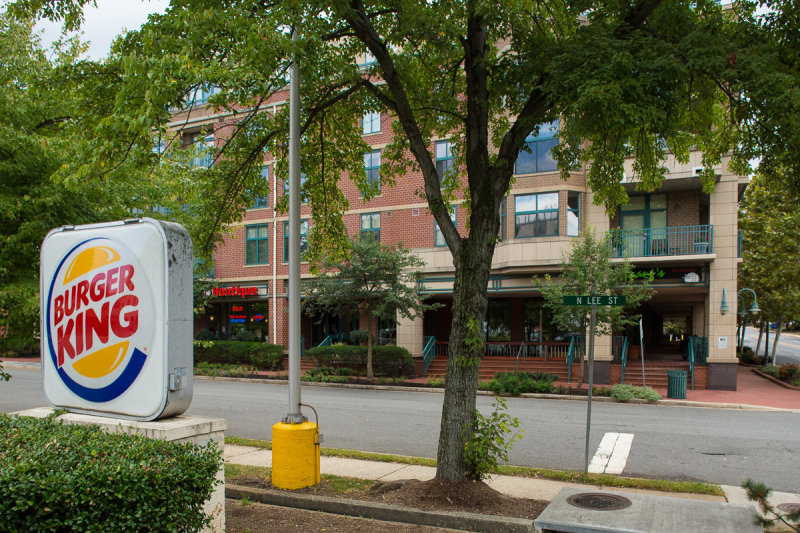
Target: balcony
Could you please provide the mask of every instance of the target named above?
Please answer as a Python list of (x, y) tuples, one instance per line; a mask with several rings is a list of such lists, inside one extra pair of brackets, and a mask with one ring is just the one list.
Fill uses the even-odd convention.
[(620, 229), (609, 231), (609, 242), (612, 247), (612, 257), (619, 258), (683, 256), (690, 255), (704, 255), (713, 253), (713, 225), (698, 225), (696, 226), (687, 226), (648, 228), (625, 230)]

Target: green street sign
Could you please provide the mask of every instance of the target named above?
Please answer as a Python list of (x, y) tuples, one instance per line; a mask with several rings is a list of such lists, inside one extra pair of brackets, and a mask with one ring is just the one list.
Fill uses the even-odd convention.
[(613, 295), (614, 296), (598, 295), (570, 295), (568, 296), (563, 296), (563, 305), (572, 306), (590, 306), (594, 305), (601, 306), (622, 306), (626, 305), (626, 297)]

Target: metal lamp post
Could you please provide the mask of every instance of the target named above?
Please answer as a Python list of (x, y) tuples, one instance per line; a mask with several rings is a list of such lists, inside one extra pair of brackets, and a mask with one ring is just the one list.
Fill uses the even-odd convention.
[[(738, 344), (740, 350), (743, 345), (746, 325), (744, 319), (748, 313), (756, 314), (760, 312), (755, 291), (748, 288), (742, 288), (737, 293), (737, 298), (742, 301), (738, 313), (738, 315), (742, 322), (741, 327), (740, 340)], [(749, 310), (746, 310), (742, 294), (744, 292), (750, 292), (753, 296), (753, 303)]]

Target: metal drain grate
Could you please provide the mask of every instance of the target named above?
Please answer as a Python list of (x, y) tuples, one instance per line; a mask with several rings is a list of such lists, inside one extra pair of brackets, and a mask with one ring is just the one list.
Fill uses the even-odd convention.
[(607, 511), (624, 509), (631, 506), (631, 501), (627, 498), (618, 495), (603, 493), (580, 493), (568, 497), (566, 501), (569, 504), (579, 508), (593, 510)]
[(781, 511), (784, 514), (789, 514), (800, 510), (800, 503), (781, 503), (776, 506), (777, 510)]

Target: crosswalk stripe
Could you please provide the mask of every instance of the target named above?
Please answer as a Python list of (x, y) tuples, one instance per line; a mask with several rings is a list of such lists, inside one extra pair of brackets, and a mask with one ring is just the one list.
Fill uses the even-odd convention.
[(588, 470), (591, 473), (603, 473), (620, 474), (624, 470), (631, 448), (634, 435), (626, 433), (607, 432), (604, 436), (597, 450), (590, 463)]

